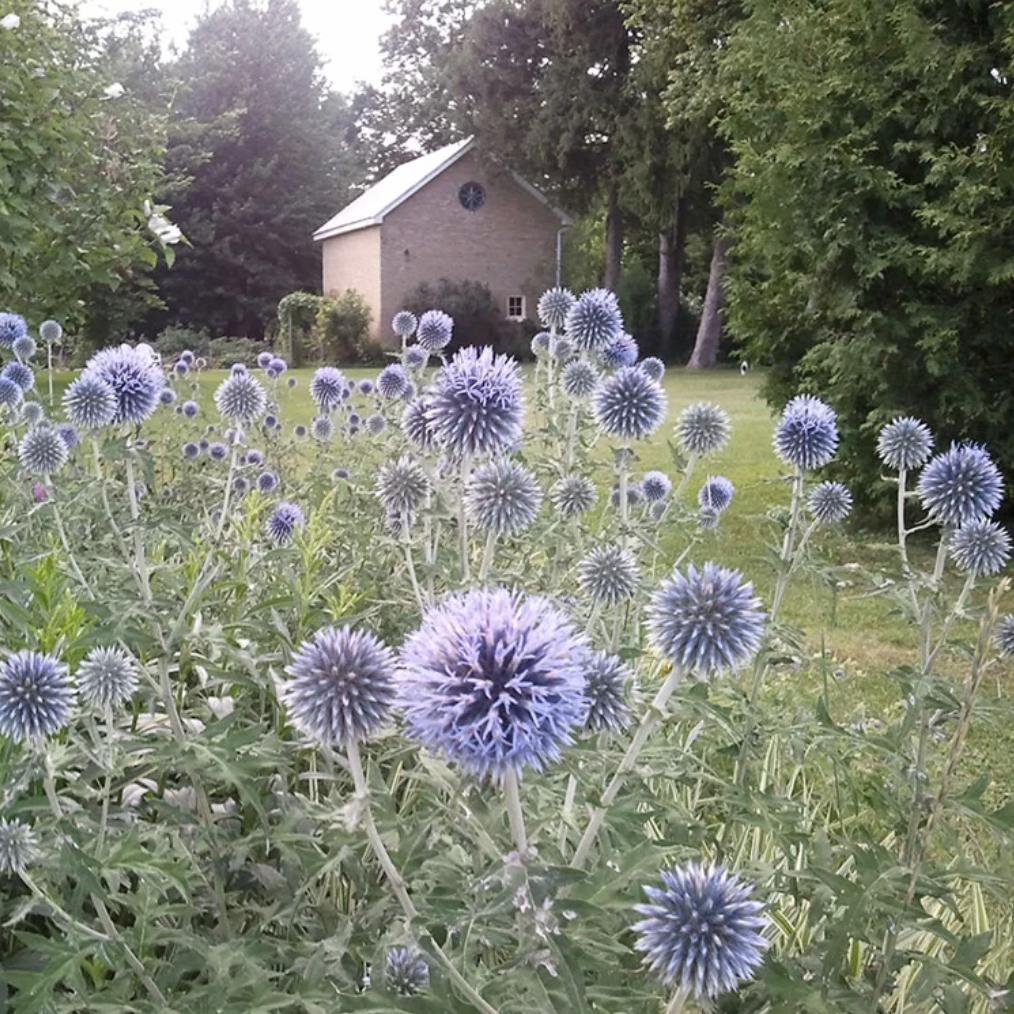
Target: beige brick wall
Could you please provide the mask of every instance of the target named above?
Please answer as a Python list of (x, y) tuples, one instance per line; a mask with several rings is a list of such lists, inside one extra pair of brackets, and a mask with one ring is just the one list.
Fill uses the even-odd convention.
[(373, 316), (372, 327), (376, 335), (381, 321), (381, 226), (373, 226), (324, 240), (322, 253), (323, 269), (323, 293), (328, 296), (338, 296), (348, 289), (355, 289), (365, 297)]

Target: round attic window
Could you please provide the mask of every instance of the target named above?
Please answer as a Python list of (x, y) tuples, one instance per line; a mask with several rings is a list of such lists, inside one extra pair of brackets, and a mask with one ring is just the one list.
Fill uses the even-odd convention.
[(486, 200), (486, 192), (482, 185), (476, 182), (467, 182), (459, 189), (459, 201), (463, 208), (470, 211), (476, 211), (484, 205)]

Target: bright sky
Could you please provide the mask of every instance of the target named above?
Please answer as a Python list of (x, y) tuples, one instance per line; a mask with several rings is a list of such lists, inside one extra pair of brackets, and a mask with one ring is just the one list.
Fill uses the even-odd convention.
[[(317, 38), (326, 73), (339, 91), (350, 92), (358, 81), (378, 83), (381, 72), (379, 38), (391, 21), (383, 11), (383, 0), (299, 0), (304, 24)], [(164, 26), (171, 41), (182, 47), (186, 40), (190, 26), (210, 0), (79, 0), (84, 14), (104, 13), (113, 14), (134, 10), (156, 9), (161, 13)]]

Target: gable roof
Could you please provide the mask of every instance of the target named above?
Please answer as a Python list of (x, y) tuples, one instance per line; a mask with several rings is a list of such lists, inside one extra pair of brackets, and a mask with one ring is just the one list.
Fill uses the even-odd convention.
[[(470, 137), (400, 165), (354, 200), (315, 232), (313, 238), (318, 241), (382, 223), (387, 215), (474, 148), (474, 138)], [(542, 192), (512, 171), (515, 182), (557, 215), (563, 225), (571, 225), (572, 219), (560, 210), (554, 207)]]

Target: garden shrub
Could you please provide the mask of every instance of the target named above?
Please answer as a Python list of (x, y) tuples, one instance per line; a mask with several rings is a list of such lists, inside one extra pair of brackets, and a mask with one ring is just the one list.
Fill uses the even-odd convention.
[(419, 315), (436, 306), (454, 318), (454, 332), (449, 351), (471, 345), (488, 345), (501, 352), (506, 351), (527, 355), (528, 351), (523, 344), (526, 329), (517, 322), (507, 320), (492, 295), (488, 285), (475, 281), (460, 281), (443, 278), (434, 284), (422, 283), (405, 294), (403, 309)]
[(321, 299), (310, 338), (310, 343), (317, 362), (336, 362), (346, 365), (362, 362), (366, 358), (372, 314), (363, 296), (355, 290), (347, 290), (339, 297)]
[(214, 367), (221, 367), (228, 366), (234, 363), (241, 363), (247, 366), (254, 366), (258, 354), (268, 348), (265, 342), (245, 337), (221, 337), (210, 340), (207, 347), (210, 364)]
[(187, 327), (170, 327), (160, 332), (154, 343), (156, 349), (165, 360), (175, 360), (182, 351), (189, 350), (197, 355), (206, 356), (210, 354), (210, 337), (206, 331)]

